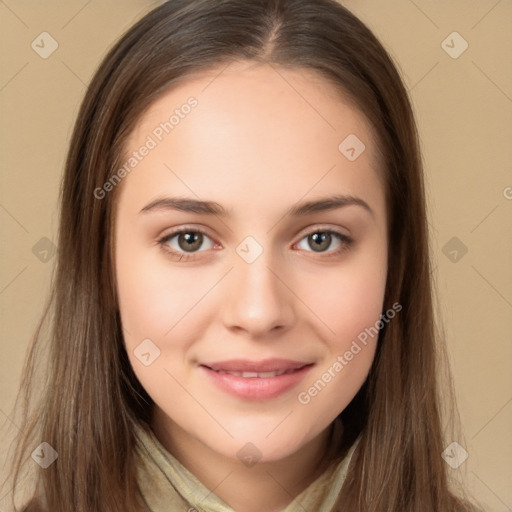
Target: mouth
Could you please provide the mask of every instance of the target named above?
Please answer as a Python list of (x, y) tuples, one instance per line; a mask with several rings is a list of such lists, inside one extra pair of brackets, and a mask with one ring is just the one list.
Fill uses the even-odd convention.
[(238, 360), (202, 363), (200, 367), (217, 387), (230, 394), (248, 400), (267, 400), (279, 396), (297, 386), (315, 363), (304, 362), (282, 359), (269, 359), (261, 361)]
[(245, 378), (266, 378), (275, 377), (296, 371), (297, 370), (286, 370), (263, 372), (252, 372), (248, 371), (240, 372), (235, 371), (215, 370), (208, 368), (221, 374), (227, 374)]

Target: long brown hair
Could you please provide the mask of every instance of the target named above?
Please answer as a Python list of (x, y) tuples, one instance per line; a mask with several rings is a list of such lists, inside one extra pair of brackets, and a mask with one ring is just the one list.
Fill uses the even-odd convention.
[[(446, 466), (441, 456), (444, 447), (438, 379), (438, 360), (446, 355), (438, 346), (434, 319), (425, 196), (419, 143), (411, 103), (392, 59), (367, 27), (336, 0), (171, 0), (151, 11), (125, 34), (104, 59), (86, 92), (73, 133), (62, 186), (57, 266), (48, 305), (25, 362), (24, 375), (18, 399), (23, 396), (23, 430), (17, 441), (13, 486), (17, 484), (27, 454), (43, 440), (58, 452), (57, 462), (37, 473), (31, 503), (23, 510), (61, 512), (138, 512), (142, 510), (136, 478), (134, 425), (149, 422), (153, 402), (135, 377), (125, 351), (117, 304), (112, 240), (117, 189), (100, 199), (93, 193), (113, 176), (121, 161), (124, 143), (145, 110), (168, 88), (194, 74), (244, 60), (313, 71), (350, 97), (375, 128), (381, 152), (389, 213), (389, 266), (384, 309), (397, 302), (404, 308), (380, 333), (377, 352), (367, 380), (349, 406), (340, 415), (344, 423), (344, 449), (360, 434), (361, 440), (334, 510), (357, 512), (459, 512), (473, 509), (450, 491)], [(33, 408), (30, 404), (42, 382), (35, 378), (34, 369), (42, 364), (43, 339), (49, 339), (41, 398)]]

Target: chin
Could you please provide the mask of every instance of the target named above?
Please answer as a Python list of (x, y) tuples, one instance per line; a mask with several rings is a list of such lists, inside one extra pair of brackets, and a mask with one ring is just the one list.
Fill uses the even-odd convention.
[[(307, 430), (303, 427), (298, 431), (290, 431), (290, 429), (283, 428), (285, 424), (278, 426), (280, 421), (276, 421), (272, 430), (265, 427), (258, 428), (256, 425), (249, 429), (245, 428), (232, 432), (234, 439), (230, 439), (229, 443), (218, 444), (212, 443), (211, 448), (216, 451), (221, 453), (225, 456), (242, 460), (246, 456), (250, 458), (257, 458), (259, 462), (273, 462), (285, 459), (291, 456), (300, 450), (310, 442), (317, 434), (312, 434), (306, 437)], [(209, 443), (213, 442), (210, 438)]]

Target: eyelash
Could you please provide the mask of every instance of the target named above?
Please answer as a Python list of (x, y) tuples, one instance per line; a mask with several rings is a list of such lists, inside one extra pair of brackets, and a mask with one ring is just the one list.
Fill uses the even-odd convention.
[[(197, 253), (205, 251), (197, 251), (193, 253), (179, 252), (169, 248), (168, 242), (178, 235), (186, 233), (199, 233), (209, 238), (209, 235), (203, 230), (199, 228), (183, 228), (168, 234), (167, 234), (158, 240), (158, 243), (166, 253), (179, 260), (180, 261), (190, 261), (196, 258)], [(351, 248), (353, 241), (350, 237), (340, 232), (329, 229), (316, 229), (304, 235), (299, 242), (313, 234), (322, 233), (336, 236), (340, 240), (341, 246), (337, 250), (326, 253), (318, 252), (321, 258), (329, 258), (338, 256)], [(305, 251), (308, 252), (316, 252), (314, 251)]]

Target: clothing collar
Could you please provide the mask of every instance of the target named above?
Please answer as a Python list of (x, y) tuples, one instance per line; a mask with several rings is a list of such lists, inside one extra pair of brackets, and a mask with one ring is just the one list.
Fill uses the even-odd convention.
[[(136, 425), (136, 434), (139, 440), (138, 449), (137, 472), (139, 486), (149, 512), (167, 512), (171, 510), (179, 510), (185, 512), (237, 512), (201, 482), (169, 452), (164, 447), (150, 428), (140, 425)], [(333, 464), (304, 490), (289, 504), (278, 512), (292, 512), (298, 510), (305, 510), (319, 512), (330, 512), (333, 506), (344, 482), (349, 464), (360, 438), (358, 437), (342, 460)]]

